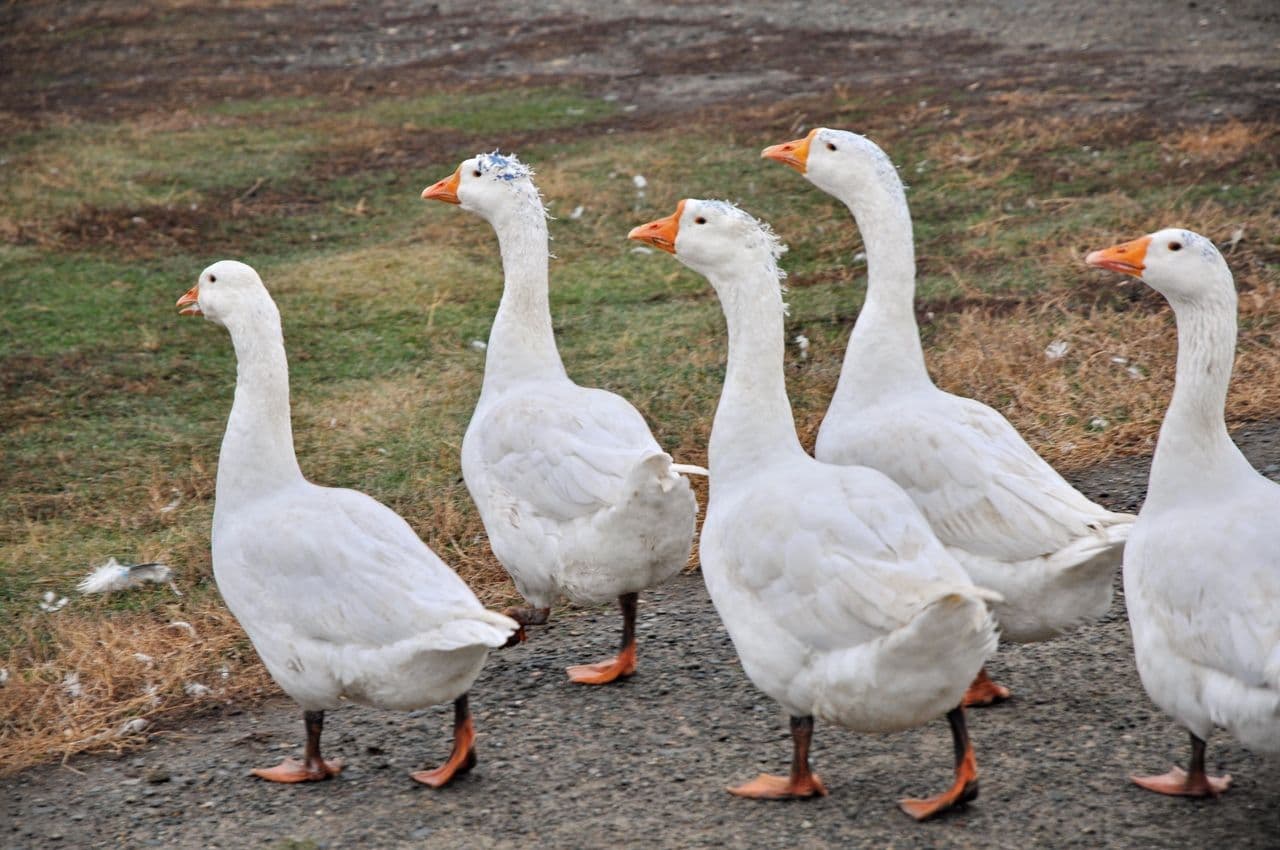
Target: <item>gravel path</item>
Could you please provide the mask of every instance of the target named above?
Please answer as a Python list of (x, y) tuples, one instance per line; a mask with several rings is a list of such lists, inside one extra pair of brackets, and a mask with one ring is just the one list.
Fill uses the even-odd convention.
[[(8, 848), (150, 846), (184, 848), (269, 846), (290, 839), (330, 848), (416, 847), (745, 847), (1190, 847), (1273, 848), (1280, 844), (1280, 763), (1263, 761), (1218, 734), (1209, 744), (1210, 769), (1231, 771), (1237, 784), (1222, 800), (1207, 802), (1162, 798), (1126, 783), (1127, 771), (1160, 771), (1187, 756), (1186, 735), (1149, 703), (1137, 679), (1121, 598), (1105, 621), (1053, 643), (1003, 647), (990, 669), (1016, 692), (1011, 703), (969, 713), (982, 776), (981, 797), (972, 806), (934, 822), (916, 825), (894, 807), (897, 797), (938, 792), (950, 781), (950, 738), (943, 719), (903, 735), (863, 736), (819, 724), (813, 759), (832, 796), (816, 801), (774, 803), (733, 799), (723, 788), (764, 771), (783, 772), (791, 750), (782, 712), (746, 680), (697, 574), (687, 574), (641, 599), (641, 671), (627, 683), (598, 689), (569, 684), (563, 667), (604, 656), (613, 648), (619, 621), (613, 610), (561, 612), (520, 647), (495, 653), (473, 692), (480, 764), (473, 773), (441, 792), (412, 783), (406, 773), (447, 756), (452, 712), (446, 705), (408, 716), (353, 707), (328, 714), (325, 754), (344, 758), (348, 766), (334, 782), (278, 787), (249, 778), (248, 770), (301, 750), (301, 713), (283, 698), (244, 712), (233, 707), (161, 736), (142, 753), (76, 759), (69, 767), (47, 766), (0, 781), (4, 816), (0, 844)], [(1134, 509), (1145, 491), (1146, 462), (1111, 463), (1075, 478), (1084, 491), (1115, 509)], [(1236, 435), (1255, 466), (1280, 478), (1280, 427), (1267, 424)]]

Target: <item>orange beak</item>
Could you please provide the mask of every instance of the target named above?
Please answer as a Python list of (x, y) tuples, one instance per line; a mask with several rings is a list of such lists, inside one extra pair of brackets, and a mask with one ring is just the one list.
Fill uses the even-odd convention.
[(659, 249), (672, 254), (676, 254), (675, 243), (679, 228), (679, 221), (685, 205), (685, 200), (681, 200), (677, 205), (675, 212), (671, 215), (634, 228), (628, 233), (628, 238), (649, 244)]
[(198, 302), (199, 293), (197, 285), (192, 287), (177, 301), (175, 306), (181, 308), (179, 311), (180, 315), (189, 316), (199, 316), (203, 314)]
[(1091, 266), (1140, 277), (1145, 268), (1145, 258), (1151, 239), (1150, 235), (1102, 250), (1091, 252), (1086, 258), (1086, 263)]
[(789, 166), (804, 174), (807, 169), (807, 163), (811, 142), (819, 128), (814, 128), (805, 138), (771, 146), (764, 149), (761, 154), (761, 158), (767, 158)]
[(453, 174), (439, 181), (425, 189), (420, 196), (425, 200), (436, 200), (454, 204), (461, 204), (457, 194), (460, 183), (460, 170), (456, 170)]

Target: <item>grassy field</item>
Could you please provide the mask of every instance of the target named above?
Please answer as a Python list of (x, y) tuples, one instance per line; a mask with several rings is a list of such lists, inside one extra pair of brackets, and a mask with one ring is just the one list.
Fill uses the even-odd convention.
[[(842, 91), (808, 104), (669, 125), (629, 121), (619, 105), (571, 88), (530, 88), (522, 92), (332, 101), (323, 96), (228, 102), (118, 123), (71, 122), (4, 139), (0, 221), (0, 453), (0, 662), (10, 677), (0, 692), (0, 771), (84, 749), (126, 745), (128, 720), (172, 718), (209, 701), (249, 697), (272, 688), (212, 584), (208, 539), (218, 447), (234, 384), (233, 350), (221, 328), (177, 316), (173, 304), (209, 262), (234, 257), (256, 266), (281, 307), (291, 367), (297, 448), (303, 470), (315, 482), (363, 489), (401, 513), (490, 605), (510, 601), (514, 592), (490, 553), (459, 476), (458, 446), (479, 388), (484, 358), (470, 343), (484, 339), (502, 287), (496, 245), (488, 224), (457, 209), (422, 203), (418, 193), (472, 153), (502, 146), (534, 165), (553, 217), (552, 305), (561, 352), (573, 378), (623, 393), (646, 414), (660, 442), (681, 461), (701, 463), (723, 372), (724, 337), (719, 308), (705, 281), (664, 258), (633, 252), (627, 229), (671, 210), (680, 197), (728, 197), (770, 222), (791, 247), (788, 335), (810, 338), (808, 358), (789, 346), (788, 377), (799, 429), (811, 442), (838, 374), (844, 342), (863, 295), (859, 239), (844, 209), (789, 170), (758, 160), (759, 148), (803, 132), (799, 116), (872, 134), (901, 166), (915, 217), (920, 267), (919, 304), (930, 366), (942, 387), (997, 405), (1048, 459), (1066, 469), (1149, 450), (1171, 387), (1174, 341), (1169, 312), (1153, 294), (1082, 267), (1083, 252), (1177, 223), (1237, 244), (1227, 253), (1242, 293), (1242, 340), (1229, 413), (1233, 421), (1272, 417), (1280, 373), (1272, 337), (1280, 314), (1280, 122), (1166, 128), (1134, 120), (1061, 115), (1051, 95), (1032, 103), (997, 94), (935, 104), (927, 88), (872, 103)], [(163, 585), (103, 599), (78, 597), (73, 583), (106, 558), (170, 563), (181, 597)], [(72, 599), (60, 612), (37, 605), (46, 590)], [(1043, 354), (1055, 340), (1068, 344), (1060, 360)]]

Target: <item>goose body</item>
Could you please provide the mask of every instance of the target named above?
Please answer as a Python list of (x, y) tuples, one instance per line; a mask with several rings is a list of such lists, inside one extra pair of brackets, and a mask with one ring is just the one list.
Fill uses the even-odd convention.
[(1280, 754), (1280, 523), (1280, 486), (1256, 472), (1229, 438), (1223, 414), (1237, 337), (1237, 302), (1233, 278), (1220, 253), (1209, 240), (1191, 231), (1168, 229), (1088, 256), (1089, 264), (1137, 276), (1169, 299), (1177, 320), (1178, 350), (1174, 394), (1159, 434), (1146, 497), (1124, 555), (1124, 586), (1137, 666), (1144, 686), (1154, 703), (1190, 732), (1192, 744), (1191, 770), (1134, 779), (1139, 785), (1158, 792), (1194, 796), (1215, 795), (1226, 789), (1231, 777), (1209, 777), (1204, 770), (1204, 744), (1215, 727), (1223, 727), (1246, 748)]
[(910, 814), (921, 819), (977, 796), (977, 773), (959, 704), (968, 684), (996, 645), (995, 625), (986, 603), (998, 596), (975, 586), (958, 562), (947, 553), (907, 494), (883, 474), (867, 467), (826, 464), (805, 454), (796, 434), (783, 376), (783, 314), (776, 257), (781, 250), (769, 231), (738, 209), (722, 202), (685, 200), (671, 217), (636, 228), (630, 235), (664, 249), (709, 278), (720, 297), (730, 330), (726, 381), (712, 428), (710, 497), (700, 543), (702, 571), (710, 596), (753, 683), (783, 706), (791, 717), (796, 758), (789, 778), (763, 776), (731, 791), (746, 797), (795, 797), (826, 793), (806, 761), (814, 718), (865, 732), (899, 731), (948, 713), (960, 756), (953, 788), (935, 798), (902, 803)]
[(702, 569), (710, 596), (733, 641), (749, 679), (793, 716), (808, 716), (860, 732), (897, 732), (934, 720), (957, 706), (969, 682), (995, 647), (994, 627), (983, 594), (945, 551), (906, 494), (884, 475), (863, 466), (834, 467), (814, 460), (802, 451), (788, 451), (721, 486), (714, 482), (700, 543)]
[[(1004, 599), (994, 607), (1003, 638), (1019, 643), (1049, 639), (1102, 616), (1109, 609), (1114, 578), (1134, 517), (1099, 507), (1076, 490), (1026, 443), (1004, 416), (983, 403), (939, 390), (927, 373), (914, 312), (915, 263), (911, 219), (900, 177), (885, 153), (864, 136), (820, 127), (804, 139), (767, 148), (763, 155), (798, 169), (815, 185), (847, 204), (863, 237), (868, 260), (868, 293), (851, 335), (835, 393), (816, 440), (815, 456), (829, 463), (867, 465), (888, 475), (910, 495), (942, 542), (978, 585), (997, 591)], [(1008, 695), (982, 675), (969, 701), (978, 704)]]
[(385, 709), (410, 710), (456, 699), (468, 690), (481, 669), (489, 648), (501, 646), (516, 627), (507, 617), (485, 610), (463, 581), (427, 548), (403, 519), (367, 495), (353, 490), (323, 487), (303, 480), (244, 502), (223, 496), (216, 502), (212, 536), (214, 573), (221, 595), (244, 628), (273, 678), (305, 711), (325, 710), (350, 701)]
[(695, 508), (688, 482), (674, 471), (671, 457), (659, 447), (639, 413), (621, 397), (603, 390), (578, 386), (567, 378), (523, 382), (520, 386), (482, 396), (463, 440), (462, 457), (463, 476), (482, 516), (496, 557), (507, 567), (520, 593), (535, 607), (549, 607), (561, 594), (578, 603), (599, 603), (646, 589), (670, 578), (686, 564), (691, 546)]
[(445, 768), (414, 775), (428, 784), (440, 785), (475, 761), (466, 694), (483, 665), (489, 648), (501, 646), (518, 626), (510, 618), (485, 610), (464, 582), (425, 545), (401, 517), (362, 492), (314, 485), (303, 478), (293, 451), (286, 362), (279, 313), (257, 274), (245, 264), (225, 261), (206, 268), (197, 285), (179, 303), (185, 314), (203, 315), (229, 329), (239, 361), (235, 397), (219, 457), (212, 536), (213, 570), (221, 595), (246, 632), (271, 675), (308, 716), (307, 761), (254, 772), (268, 779), (288, 782), (327, 778), (338, 766), (319, 757), (319, 735), (324, 711), (350, 700), (385, 709), (407, 710), (454, 700), (458, 722), (454, 756)]
[(449, 177), (424, 191), (423, 197), (455, 203), (488, 219), (497, 233), (504, 269), (504, 291), (488, 342), (483, 388), (462, 445), (462, 472), (495, 553), (530, 606), (508, 611), (524, 624), (544, 623), (552, 603), (562, 595), (577, 603), (593, 604), (617, 597), (624, 616), (622, 649), (614, 660), (569, 669), (572, 680), (597, 685), (633, 674), (635, 667), (635, 610), (638, 593), (673, 576), (686, 565), (692, 546), (697, 506), (687, 479), (657, 443), (640, 413), (622, 397), (601, 389), (579, 386), (568, 377), (556, 348), (548, 302), (548, 238), (545, 212), (528, 168), (514, 158), (490, 153), (467, 160)]

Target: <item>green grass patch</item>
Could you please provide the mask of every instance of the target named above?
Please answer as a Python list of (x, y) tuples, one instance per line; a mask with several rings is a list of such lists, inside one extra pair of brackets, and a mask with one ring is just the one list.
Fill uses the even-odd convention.
[(614, 105), (599, 98), (590, 97), (571, 90), (536, 88), (519, 90), (508, 89), (462, 96), (452, 93), (382, 100), (352, 115), (366, 117), (387, 126), (428, 129), (449, 129), (467, 133), (483, 134), (525, 132), (577, 126), (605, 117), (615, 111)]

